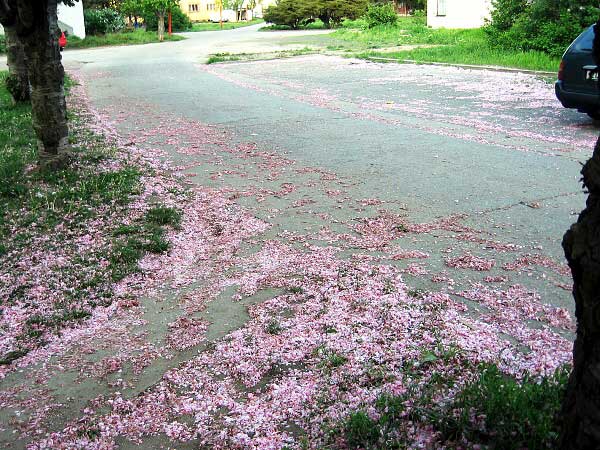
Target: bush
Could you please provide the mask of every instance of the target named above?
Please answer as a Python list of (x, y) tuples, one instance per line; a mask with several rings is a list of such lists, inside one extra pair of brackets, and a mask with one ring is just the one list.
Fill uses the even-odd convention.
[(493, 9), (490, 21), (486, 27), (486, 31), (490, 44), (495, 47), (526, 51), (534, 50), (543, 52), (555, 56), (560, 56), (583, 29), (595, 22), (600, 11), (597, 7), (598, 3), (593, 0), (493, 0)]
[(319, 18), (327, 28), (340, 25), (344, 19), (356, 19), (365, 13), (367, 6), (367, 0), (280, 0), (274, 5), (269, 7), (265, 13), (264, 17), (265, 21), (280, 26), (288, 26), (295, 29), (305, 26), (313, 22)]
[(85, 10), (84, 15), (85, 26), (87, 34), (94, 35), (112, 33), (120, 31), (124, 28), (125, 24), (123, 16), (115, 10), (108, 8), (102, 9), (91, 9)]
[(388, 3), (383, 5), (369, 5), (366, 13), (364, 16), (369, 28), (372, 28), (379, 25), (397, 25), (398, 17), (394, 9), (393, 5)]
[(354, 20), (362, 16), (367, 11), (367, 0), (304, 0), (309, 11), (323, 22), (327, 28), (340, 25), (344, 19)]
[(268, 7), (264, 14), (264, 21), (280, 26), (288, 26), (294, 29), (298, 29), (301, 25), (305, 25), (313, 21), (312, 16), (312, 12), (306, 0), (280, 0), (274, 5)]
[[(182, 10), (178, 6), (171, 11), (172, 17), (172, 30), (175, 32), (180, 32), (187, 31), (192, 29), (192, 24), (188, 16), (184, 14)], [(152, 14), (144, 17), (144, 21), (146, 25), (146, 31), (157, 31), (158, 24), (158, 20), (156, 15)], [(168, 26), (167, 21), (168, 14), (165, 18), (165, 32)]]

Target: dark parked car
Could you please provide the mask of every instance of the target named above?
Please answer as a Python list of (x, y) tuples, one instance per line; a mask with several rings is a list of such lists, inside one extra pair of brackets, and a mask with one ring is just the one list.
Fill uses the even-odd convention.
[(556, 95), (565, 108), (574, 108), (581, 112), (587, 113), (591, 118), (600, 119), (600, 91), (598, 85), (598, 69), (592, 55), (592, 48), (594, 36), (594, 26), (587, 29), (572, 43), (563, 56), (558, 75), (558, 80), (555, 85)]

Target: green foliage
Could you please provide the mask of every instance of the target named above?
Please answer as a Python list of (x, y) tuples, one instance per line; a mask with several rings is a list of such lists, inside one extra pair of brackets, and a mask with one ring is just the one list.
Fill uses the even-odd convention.
[(150, 223), (157, 225), (169, 225), (177, 228), (180, 224), (182, 216), (181, 217), (181, 212), (172, 207), (156, 206), (147, 211), (146, 216), (146, 220)]
[[(505, 375), (495, 366), (483, 367), (477, 381), (465, 387), (457, 397), (451, 409), (454, 413), (439, 421), (438, 426), (448, 438), (454, 440), (463, 437), (471, 441), (477, 440), (483, 443), (493, 443), (495, 447), (510, 450), (526, 448), (532, 450), (552, 448), (558, 433), (558, 425), (556, 421), (556, 415), (561, 406), (568, 380), (569, 372), (565, 367), (558, 369), (554, 375), (537, 380), (529, 377), (519, 381)], [(473, 417), (482, 417), (482, 421), (474, 421)]]
[(350, 449), (405, 448), (406, 442), (405, 424), (408, 420), (430, 426), (439, 432), (444, 448), (452, 448), (465, 441), (487, 448), (514, 450), (526, 448), (532, 450), (553, 448), (558, 429), (555, 414), (559, 411), (568, 379), (568, 369), (559, 368), (554, 375), (537, 379), (527, 377), (519, 381), (504, 374), (495, 366), (482, 366), (477, 380), (465, 386), (450, 405), (440, 405), (432, 394), (437, 390), (451, 388), (451, 381), (439, 376), (431, 376), (422, 393), (410, 392), (401, 396), (382, 395), (376, 400), (377, 419), (372, 419), (363, 411), (354, 412), (342, 425), (340, 431)]
[[(172, 23), (172, 31), (179, 32), (188, 31), (192, 30), (192, 24), (188, 16), (184, 14), (178, 5), (174, 5), (171, 9)], [(158, 27), (158, 18), (155, 11), (150, 13), (146, 9), (143, 17), (148, 31), (157, 31)]]
[[(90, 48), (102, 46), (127, 45), (135, 45), (159, 42), (159, 40), (155, 32), (147, 32), (142, 29), (129, 32), (111, 33), (105, 35), (97, 36), (88, 35), (85, 39), (80, 39), (74, 36), (69, 36), (69, 43), (68, 47), (72, 49), (79, 48)], [(185, 39), (184, 37), (177, 35), (167, 36), (163, 37), (165, 41), (177, 41)]]
[(117, 32), (122, 30), (125, 24), (123, 16), (118, 12), (113, 9), (107, 8), (102, 9), (89, 9), (84, 12), (84, 17), (86, 32), (91, 35), (98, 35)]
[(139, 0), (124, 0), (119, 4), (118, 9), (123, 16), (130, 17), (138, 17), (142, 16), (144, 12), (142, 2)]
[(288, 26), (293, 29), (297, 29), (313, 20), (312, 13), (307, 0), (279, 0), (276, 4), (269, 7), (264, 13), (264, 21), (278, 25)]
[(366, 448), (364, 449), (375, 448), (371, 446), (379, 441), (379, 428), (377, 423), (369, 417), (366, 413), (359, 411), (350, 415), (345, 424), (344, 431), (344, 436), (347, 444), (350, 449), (355, 449)]
[(344, 19), (355, 19), (361, 16), (366, 11), (367, 5), (367, 0), (279, 0), (276, 4), (268, 8), (264, 16), (265, 21), (272, 23), (279, 26), (288, 26), (293, 29), (297, 29), (308, 24), (313, 22), (317, 19), (321, 20), (327, 28), (340, 25)]
[(152, 15), (161, 16), (165, 16), (167, 12), (179, 7), (179, 2), (176, 0), (141, 0), (141, 6), (144, 12), (144, 18), (148, 17)]
[(327, 28), (340, 25), (344, 19), (354, 20), (360, 17), (366, 12), (368, 3), (367, 0), (306, 0), (308, 5), (308, 9), (312, 14), (320, 19), (324, 23)]
[(382, 5), (369, 5), (367, 11), (364, 16), (364, 20), (365, 19), (369, 28), (372, 28), (379, 25), (390, 25), (395, 26), (398, 21), (398, 16), (392, 4), (387, 3)]
[(527, 51), (532, 50), (544, 52), (556, 56), (560, 56), (583, 29), (595, 22), (600, 12), (597, 0), (494, 0), (491, 19), (486, 29), (490, 44), (496, 47)]

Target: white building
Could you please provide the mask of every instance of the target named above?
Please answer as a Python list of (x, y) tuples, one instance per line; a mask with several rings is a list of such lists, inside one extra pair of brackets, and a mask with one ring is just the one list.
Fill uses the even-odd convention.
[(478, 28), (484, 25), (485, 19), (490, 17), (491, 5), (491, 0), (427, 0), (427, 25), (436, 28)]
[[(58, 6), (58, 14), (59, 26), (62, 31), (67, 31), (69, 35), (74, 35), (83, 39), (86, 36), (85, 29), (83, 11), (83, 6), (81, 1), (77, 1), (72, 8), (61, 3)], [(0, 24), (0, 34), (4, 34), (4, 30)]]

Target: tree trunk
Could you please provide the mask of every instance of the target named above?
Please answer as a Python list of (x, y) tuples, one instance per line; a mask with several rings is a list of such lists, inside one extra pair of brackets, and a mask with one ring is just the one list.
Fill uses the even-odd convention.
[(165, 13), (161, 13), (159, 14), (158, 15), (158, 38), (161, 43), (164, 39), (164, 33), (165, 27), (164, 25)]
[(30, 88), (25, 55), (23, 46), (17, 35), (15, 26), (5, 28), (7, 59), (7, 63), (9, 70), (9, 76), (6, 81), (7, 87), (12, 97), (15, 104), (21, 102), (26, 102), (30, 100)]
[[(573, 351), (573, 370), (570, 377), (561, 413), (561, 423), (562, 427), (559, 445), (560, 450), (595, 450), (600, 448), (600, 138), (598, 138), (592, 158), (582, 168), (583, 184), (589, 193), (585, 209), (580, 215), (577, 221), (564, 236), (563, 243), (565, 254), (572, 272), (574, 284), (573, 293), (576, 307), (577, 333)], [(597, 30), (594, 45), (594, 54), (596, 61), (600, 61), (600, 34)], [(595, 29), (600, 29), (600, 20)]]
[(19, 8), (19, 20), (17, 27), (19, 37), (24, 46), (31, 86), (32, 120), (34, 129), (38, 139), (38, 151), (40, 166), (54, 169), (63, 165), (66, 161), (68, 144), (68, 130), (64, 89), (64, 69), (61, 62), (61, 55), (58, 42), (59, 32), (57, 13), (57, 0), (39, 0), (35, 2), (20, 0), (18, 4)]
[(577, 324), (577, 334), (573, 352), (573, 369), (569, 381), (561, 415), (563, 429), (559, 448), (566, 450), (595, 450), (600, 448), (600, 226), (600, 137), (592, 157), (583, 168), (584, 184), (589, 191), (586, 209), (581, 214), (578, 220), (565, 235), (563, 242), (565, 253), (573, 274)]

